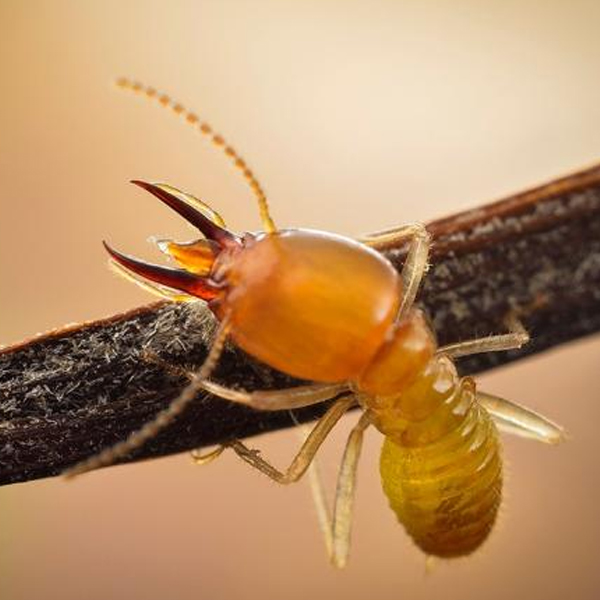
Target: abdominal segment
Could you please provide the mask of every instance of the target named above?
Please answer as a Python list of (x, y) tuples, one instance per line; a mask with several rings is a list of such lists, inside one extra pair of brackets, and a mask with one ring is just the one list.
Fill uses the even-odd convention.
[(478, 548), (485, 540), (493, 527), (501, 500), (502, 468), (497, 430), (485, 409), (474, 403), (464, 416), (460, 425), (435, 442), (419, 446), (407, 446), (386, 436), (382, 450), (380, 466), (383, 486), (391, 507), (414, 541), (426, 554), (447, 558), (457, 557), (469, 554)]

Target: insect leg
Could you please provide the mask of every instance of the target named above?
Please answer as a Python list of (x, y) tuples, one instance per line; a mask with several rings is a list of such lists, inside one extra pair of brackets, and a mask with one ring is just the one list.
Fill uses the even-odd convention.
[(191, 451), (191, 457), (195, 464), (200, 465), (205, 465), (213, 461), (220, 456), (227, 447), (226, 445), (218, 445), (214, 450), (204, 453), (199, 450), (195, 450)]
[(476, 395), (477, 400), (490, 414), (500, 430), (533, 440), (549, 444), (557, 444), (565, 439), (565, 433), (562, 428), (534, 411), (500, 397), (478, 391)]
[(287, 484), (295, 482), (305, 473), (319, 448), (329, 433), (345, 412), (355, 404), (356, 400), (354, 396), (346, 396), (337, 400), (319, 420), (310, 433), (286, 470), (282, 472), (260, 456), (260, 452), (247, 446), (239, 440), (235, 440), (225, 445), (231, 448), (247, 463), (280, 484)]
[(383, 233), (374, 238), (375, 244), (368, 244), (378, 247), (380, 243), (384, 246), (399, 239), (410, 238), (410, 243), (407, 256), (401, 274), (403, 287), (400, 307), (398, 313), (398, 320), (402, 319), (412, 307), (420, 286), (423, 277), (428, 268), (428, 259), (430, 247), (430, 236), (423, 224), (413, 224), (387, 233)]
[(367, 234), (362, 237), (358, 238), (358, 241), (377, 250), (382, 250), (392, 245), (396, 245), (403, 240), (415, 237), (415, 235), (419, 235), (423, 232), (427, 234), (425, 226), (419, 223), (415, 223), (392, 228), (371, 234)]
[[(345, 383), (339, 384), (314, 384), (276, 390), (257, 390), (249, 392), (245, 390), (229, 388), (208, 380), (199, 382), (199, 387), (218, 397), (249, 406), (258, 410), (289, 410), (319, 403), (330, 399), (339, 394), (349, 390), (349, 385)], [(185, 377), (193, 381), (194, 373), (178, 365), (173, 364), (146, 350), (143, 354), (144, 360), (159, 366), (167, 372), (175, 376)]]
[(400, 307), (398, 313), (398, 320), (402, 319), (412, 307), (418, 292), (422, 279), (428, 268), (428, 261), (430, 246), (430, 236), (426, 229), (423, 225), (415, 225), (408, 252), (408, 254), (401, 273), (403, 286), (403, 290)]
[(347, 392), (349, 388), (347, 383), (333, 384), (319, 384), (299, 386), (280, 390), (265, 390), (249, 391), (228, 388), (204, 379), (199, 385), (205, 390), (219, 397), (260, 410), (282, 410), (299, 408), (319, 403), (332, 398), (340, 393)]
[(428, 259), (431, 242), (430, 235), (423, 224), (412, 224), (381, 232), (359, 239), (363, 243), (376, 249), (382, 249), (404, 239), (410, 239), (410, 243), (407, 256), (402, 271), (403, 294), (398, 314), (399, 320), (409, 311), (413, 304), (419, 289), (423, 276), (428, 268)]
[[(330, 555), (330, 559), (333, 565), (342, 569), (346, 564), (349, 554), (353, 506), (358, 462), (362, 448), (364, 432), (371, 423), (369, 412), (364, 412), (359, 421), (350, 434), (346, 446), (338, 478), (333, 514), (333, 521), (330, 529), (332, 551)], [(326, 539), (328, 534), (324, 531)]]
[(226, 317), (220, 324), (208, 354), (203, 364), (190, 382), (166, 409), (158, 413), (155, 418), (144, 425), (138, 430), (130, 434), (128, 438), (77, 464), (65, 472), (66, 477), (71, 478), (91, 470), (110, 465), (142, 446), (175, 420), (194, 399), (201, 388), (201, 383), (214, 369), (222, 352), (229, 329), (229, 321)]
[(401, 302), (398, 314), (398, 320), (402, 319), (412, 307), (420, 287), (422, 279), (429, 267), (428, 261), (431, 242), (431, 237), (424, 225), (417, 223), (369, 235), (359, 239), (363, 243), (376, 249), (382, 250), (404, 239), (411, 239), (406, 259), (401, 273), (403, 286)]
[(328, 557), (331, 557), (333, 552), (333, 544), (330, 512), (327, 503), (327, 499), (319, 467), (318, 459), (314, 458), (308, 469), (308, 479), (319, 528), (322, 533)]
[[(298, 408), (315, 404), (326, 401), (341, 393), (348, 391), (348, 384), (323, 384), (300, 386), (279, 390), (261, 390), (249, 392), (243, 390), (228, 388), (210, 381), (203, 381), (198, 383), (201, 388), (217, 396), (261, 410), (281, 410)], [(194, 374), (181, 367), (169, 363), (156, 355), (146, 352), (145, 359), (160, 366), (168, 372), (176, 376), (182, 376), (193, 380)], [(220, 445), (210, 452), (204, 453), (199, 450), (192, 451), (191, 455), (194, 462), (199, 465), (205, 465), (219, 457), (228, 445)]]
[(480, 353), (500, 351), (520, 348), (530, 340), (530, 336), (522, 324), (514, 315), (507, 319), (507, 323), (509, 327), (509, 333), (484, 337), (451, 344), (438, 349), (437, 354), (443, 354), (453, 358)]

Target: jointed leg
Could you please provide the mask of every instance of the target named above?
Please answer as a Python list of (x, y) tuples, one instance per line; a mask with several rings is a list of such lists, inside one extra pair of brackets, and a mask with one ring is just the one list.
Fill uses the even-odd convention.
[[(203, 380), (198, 386), (216, 396), (260, 410), (289, 410), (303, 407), (326, 401), (341, 393), (349, 391), (349, 385), (345, 383), (335, 384), (311, 384), (276, 390), (259, 390), (251, 391), (229, 388), (208, 380)], [(194, 373), (178, 365), (173, 364), (150, 352), (144, 352), (144, 359), (161, 367), (167, 372), (175, 376), (186, 377), (190, 380), (194, 380)]]
[(428, 260), (430, 245), (430, 236), (423, 224), (412, 224), (395, 229), (368, 236), (359, 241), (377, 249), (383, 249), (404, 239), (410, 238), (410, 244), (406, 260), (401, 273), (403, 286), (401, 304), (398, 315), (398, 319), (402, 319), (412, 307), (420, 286), (423, 276), (428, 268)]
[(232, 448), (243, 460), (275, 481), (282, 484), (292, 483), (300, 479), (307, 469), (324, 440), (345, 412), (357, 402), (353, 396), (347, 396), (337, 400), (319, 420), (310, 433), (289, 466), (285, 471), (281, 471), (261, 457), (258, 451), (249, 448), (237, 439), (226, 445)]
[(343, 457), (338, 480), (333, 514), (332, 535), (332, 543), (333, 551), (330, 558), (334, 566), (341, 568), (345, 566), (349, 555), (353, 505), (358, 461), (360, 457), (365, 429), (371, 424), (369, 413), (363, 413), (358, 423), (350, 434)]
[(196, 465), (205, 465), (213, 461), (220, 456), (227, 447), (226, 445), (219, 445), (213, 450), (203, 453), (199, 450), (192, 450), (190, 454), (191, 454), (192, 459)]
[[(219, 397), (252, 407), (259, 410), (289, 410), (319, 403), (328, 400), (341, 393), (348, 391), (349, 387), (347, 384), (320, 384), (300, 386), (278, 390), (260, 390), (250, 392), (243, 390), (228, 388), (210, 381), (198, 382), (201, 388)], [(146, 353), (145, 358), (149, 362), (160, 365), (166, 371), (176, 376), (187, 377), (193, 379), (194, 374), (177, 365), (171, 364), (154, 354)], [(207, 452), (196, 450), (191, 452), (192, 460), (198, 465), (205, 465), (218, 458), (228, 445), (219, 445), (214, 450)]]
[[(360, 419), (348, 438), (339, 474), (332, 520), (328, 512), (323, 488), (313, 460), (317, 451), (333, 427), (345, 412), (356, 402), (352, 396), (338, 399), (317, 423), (306, 439), (303, 445), (286, 470), (282, 472), (261, 457), (258, 451), (250, 449), (241, 442), (236, 440), (228, 444), (243, 460), (278, 483), (287, 484), (297, 481), (308, 470), (320, 528), (324, 536), (327, 551), (333, 565), (340, 568), (345, 566), (349, 554), (354, 494), (358, 461), (361, 453), (364, 432), (371, 422), (368, 412), (362, 414)], [(206, 456), (218, 455), (222, 452), (223, 446)]]
[(312, 461), (319, 447), (338, 420), (354, 402), (352, 397), (339, 399), (321, 419), (312, 431), (286, 471), (281, 472), (259, 456), (257, 451), (250, 449), (237, 440), (230, 445), (243, 460), (275, 481), (284, 484), (295, 482), (309, 469), (310, 480), (320, 528), (324, 536), (327, 551), (333, 565), (342, 569), (345, 565), (349, 554), (354, 494), (358, 461), (360, 456), (365, 429), (371, 424), (370, 415), (366, 412), (362, 414), (358, 423), (351, 432), (347, 442), (338, 478), (332, 520), (327, 510), (325, 495), (318, 474)]
[(350, 548), (350, 542), (357, 469), (363, 442), (364, 432), (371, 422), (369, 413), (365, 412), (350, 434), (346, 446), (339, 473), (333, 511), (333, 522), (327, 512), (323, 490), (318, 480), (311, 481), (314, 500), (319, 518), (319, 525), (324, 536), (326, 546), (330, 560), (335, 567), (342, 568), (346, 566)]
[(315, 458), (309, 467), (307, 472), (314, 506), (317, 518), (319, 529), (323, 535), (327, 556), (331, 557), (333, 553), (333, 545), (331, 523), (331, 518), (328, 505), (318, 460)]
[[(328, 556), (332, 556), (332, 549), (331, 522), (327, 505), (321, 477), (319, 472), (317, 458), (313, 455), (308, 467), (307, 471), (320, 530), (324, 533), (326, 548)], [(226, 445), (220, 445), (213, 450), (205, 453), (198, 451), (192, 451), (192, 458), (197, 465), (206, 465), (219, 457), (228, 446)], [(302, 424), (298, 424), (297, 429), (301, 432), (300, 436), (304, 445), (312, 430), (306, 425)], [(272, 477), (272, 473), (277, 470), (270, 465), (265, 467), (266, 461), (260, 459), (263, 466), (259, 468), (254, 462), (250, 463), (253, 467), (257, 468), (262, 472)], [(281, 473), (281, 478), (275, 480), (280, 483), (287, 483), (280, 480), (285, 477)], [(245, 455), (254, 451), (246, 449), (243, 454)], [(258, 458), (256, 451), (254, 461)]]
[(480, 353), (500, 351), (520, 348), (529, 341), (530, 337), (520, 321), (513, 314), (506, 320), (509, 327), (509, 333), (505, 334), (488, 336), (476, 339), (452, 344), (442, 347), (438, 350), (438, 354), (443, 354), (453, 358)]
[(397, 246), (402, 241), (413, 237), (420, 234), (425, 228), (422, 224), (416, 223), (392, 228), (371, 234), (367, 234), (362, 237), (358, 238), (358, 241), (377, 250), (382, 250), (391, 246)]
[(280, 390), (264, 390), (252, 391), (238, 390), (225, 387), (211, 381), (206, 380), (201, 383), (201, 387), (216, 396), (260, 410), (288, 410), (308, 406), (326, 401), (341, 393), (348, 391), (349, 387), (347, 383), (337, 384), (319, 384), (299, 386)]

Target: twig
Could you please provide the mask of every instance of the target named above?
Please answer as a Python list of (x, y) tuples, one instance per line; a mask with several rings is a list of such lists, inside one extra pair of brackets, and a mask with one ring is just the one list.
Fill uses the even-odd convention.
[[(432, 262), (420, 299), (430, 316), (442, 344), (505, 330), (502, 321), (511, 310), (518, 310), (534, 341), (520, 351), (477, 356), (459, 361), (462, 374), (482, 371), (600, 330), (600, 165), (525, 193), (432, 223), (428, 227), (435, 240)], [(0, 351), (0, 485), (55, 475), (87, 456), (123, 438), (160, 410), (179, 392), (185, 381), (144, 360), (144, 353), (153, 352), (176, 365), (198, 366), (203, 360), (212, 323), (200, 304), (176, 305), (160, 302), (106, 319), (53, 332)], [(289, 426), (296, 422), (288, 412), (261, 413), (205, 395), (174, 424), (129, 460), (169, 454)], [(232, 387), (272, 389), (298, 383), (231, 348), (226, 351), (216, 375), (219, 380)], [(312, 420), (325, 409), (324, 405), (294, 412), (298, 421)], [(386, 248), (385, 253), (399, 269), (403, 260), (403, 248)]]

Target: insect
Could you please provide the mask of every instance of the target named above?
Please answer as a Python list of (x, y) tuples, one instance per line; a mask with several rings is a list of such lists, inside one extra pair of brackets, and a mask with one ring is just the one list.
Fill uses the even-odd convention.
[[(480, 546), (493, 528), (501, 499), (502, 463), (497, 427), (541, 442), (556, 443), (564, 437), (561, 428), (539, 415), (512, 402), (477, 390), (473, 378), (459, 376), (452, 360), (458, 356), (517, 348), (528, 341), (528, 334), (515, 317), (510, 318), (509, 332), (439, 347), (422, 311), (415, 306), (415, 299), (427, 267), (430, 238), (425, 226), (414, 224), (355, 240), (330, 233), (303, 229), (278, 229), (272, 221), (263, 189), (237, 152), (200, 119), (155, 90), (124, 80), (119, 85), (158, 100), (208, 136), (224, 150), (242, 172), (257, 197), (264, 231), (238, 235), (227, 229), (221, 216), (198, 199), (169, 185), (133, 181), (162, 201), (200, 231), (202, 238), (183, 244), (168, 240), (158, 242), (159, 247), (178, 264), (178, 268), (150, 264), (121, 253), (105, 244), (115, 265), (138, 283), (176, 302), (196, 298), (206, 302), (220, 324), (204, 364), (170, 406), (126, 440), (75, 466), (68, 474), (73, 475), (108, 464), (142, 445), (179, 415), (201, 390), (262, 410), (294, 409), (336, 398), (312, 430), (288, 468), (282, 472), (237, 439), (198, 459), (211, 460), (228, 447), (252, 466), (279, 483), (292, 483), (306, 473), (325, 438), (347, 410), (358, 405), (362, 412), (348, 439), (340, 470), (333, 512), (320, 511), (320, 524), (333, 565), (344, 567), (349, 554), (351, 521), (357, 467), (365, 431), (372, 425), (384, 435), (380, 466), (383, 488), (391, 507), (418, 547), (428, 555), (448, 558), (470, 554)], [(224, 387), (209, 379), (228, 336), (248, 354), (290, 375), (315, 382), (309, 385), (275, 391), (248, 391)], [(408, 251), (402, 273), (398, 273), (378, 249), (399, 241), (407, 241)], [(324, 507), (324, 498), (315, 486), (316, 501)]]

